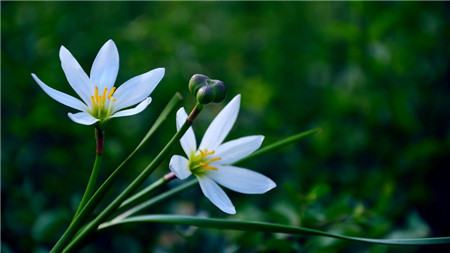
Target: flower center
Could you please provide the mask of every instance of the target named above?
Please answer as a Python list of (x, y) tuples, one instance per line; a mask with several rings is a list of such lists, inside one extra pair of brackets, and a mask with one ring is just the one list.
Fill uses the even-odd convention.
[(206, 149), (202, 150), (200, 150), (191, 154), (189, 158), (189, 168), (192, 173), (193, 174), (199, 176), (206, 174), (208, 171), (217, 170), (217, 168), (213, 166), (211, 166), (211, 163), (221, 160), (221, 158), (219, 157), (210, 157), (215, 154), (215, 151), (210, 151)]
[(117, 88), (113, 87), (109, 90), (105, 86), (102, 93), (100, 94), (97, 86), (95, 86), (94, 94), (95, 95), (91, 96), (91, 101), (92, 105), (89, 112), (95, 117), (102, 120), (108, 118), (110, 115), (112, 111), (113, 101), (114, 103), (116, 99), (113, 96), (114, 93), (116, 89)]

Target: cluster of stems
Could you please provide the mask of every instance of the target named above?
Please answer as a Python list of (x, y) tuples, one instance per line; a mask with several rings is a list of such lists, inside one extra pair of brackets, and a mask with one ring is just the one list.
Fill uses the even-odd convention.
[[(104, 138), (104, 131), (101, 124), (96, 125), (95, 129), (96, 149), (96, 155), (93, 168), (85, 192), (71, 222), (66, 230), (51, 250), (51, 252), (71, 252), (81, 245), (79, 244), (95, 231), (119, 223), (124, 219), (136, 213), (176, 194), (192, 186), (196, 183), (195, 179), (189, 181), (168, 191), (149, 199), (148, 196), (155, 190), (175, 178), (175, 174), (171, 172), (167, 174), (142, 190), (136, 193), (136, 191), (150, 175), (171, 153), (172, 149), (189, 128), (202, 110), (204, 105), (203, 103), (199, 102), (195, 105), (185, 122), (153, 160), (149, 163), (131, 183), (101, 211), (93, 216), (94, 218), (89, 220), (98, 205), (125, 167), (126, 164), (134, 155), (155, 132), (158, 128), (168, 117), (171, 112), (178, 106), (181, 101), (181, 96), (177, 93), (170, 101), (139, 144), (109, 176), (99, 187), (96, 187), (103, 154)], [(312, 133), (318, 132), (318, 128), (290, 137), (261, 149), (246, 157), (245, 160), (282, 147)]]
[[(96, 157), (90, 179), (78, 208), (69, 226), (51, 250), (51, 252), (70, 252), (84, 239), (91, 233), (96, 230), (101, 223), (106, 221), (109, 217), (123, 205), (135, 203), (136, 197), (127, 201), (127, 200), (148, 177), (165, 159), (170, 153), (173, 147), (185, 133), (199, 114), (203, 107), (202, 105), (196, 104), (183, 126), (179, 129), (155, 158), (152, 162), (148, 164), (134, 180), (109, 204), (92, 220), (87, 223), (89, 217), (105, 194), (110, 188), (113, 182), (117, 178), (127, 162), (142, 146), (147, 139), (155, 132), (157, 127), (166, 119), (168, 114), (180, 103), (181, 97), (177, 94), (172, 99), (163, 111), (160, 116), (144, 138), (135, 149), (100, 186), (95, 192), (98, 174), (102, 158), (103, 151), (104, 135), (103, 130), (99, 124), (95, 127), (96, 136)], [(167, 175), (160, 183), (160, 185), (174, 178), (172, 175)]]

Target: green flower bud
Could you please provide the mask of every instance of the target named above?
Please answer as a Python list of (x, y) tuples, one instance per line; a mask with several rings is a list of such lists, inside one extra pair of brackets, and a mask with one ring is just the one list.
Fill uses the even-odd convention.
[(206, 76), (201, 74), (194, 74), (190, 80), (189, 85), (189, 89), (191, 93), (195, 96), (199, 104), (217, 103), (221, 102), (225, 99), (226, 93), (226, 86), (222, 81), (218, 80), (213, 80)]
[(211, 80), (215, 82), (214, 85), (210, 86), (214, 89), (214, 97), (213, 101), (214, 103), (218, 103), (222, 102), (225, 98), (226, 94), (226, 87), (224, 83), (222, 81), (218, 80)]
[(197, 101), (201, 104), (208, 104), (214, 101), (214, 91), (208, 86), (204, 86), (200, 88), (197, 93), (196, 96)]
[(194, 74), (191, 78), (189, 82), (189, 91), (195, 96), (200, 88), (207, 85), (207, 81), (209, 80), (209, 77), (205, 75), (199, 74)]

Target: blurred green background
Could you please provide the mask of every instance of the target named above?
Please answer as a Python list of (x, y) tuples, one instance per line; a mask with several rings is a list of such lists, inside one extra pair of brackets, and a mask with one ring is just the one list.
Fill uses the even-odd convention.
[[(239, 212), (234, 218), (260, 220), (311, 227), (344, 234), (376, 237), (429, 236), (450, 235), (449, 167), (450, 143), (450, 104), (449, 67), (450, 9), (447, 3), (255, 3), (101, 2), (90, 3), (2, 2), (1, 28), (2, 140), (2, 252), (46, 252), (67, 225), (84, 189), (94, 157), (93, 128), (72, 123), (66, 114), (73, 111), (49, 98), (31, 79), (30, 73), (35, 73), (45, 82), (56, 89), (75, 95), (65, 79), (58, 57), (59, 46), (67, 46), (88, 73), (98, 49), (110, 38), (116, 42), (121, 60), (117, 85), (136, 75), (157, 67), (166, 67), (166, 75), (153, 94), (153, 104), (139, 115), (112, 120), (107, 126), (105, 163), (102, 172), (102, 179), (132, 150), (173, 94), (178, 90), (185, 95), (184, 107), (191, 108), (194, 99), (187, 93), (187, 82), (193, 73), (203, 73), (226, 82), (229, 86), (228, 100), (237, 93), (242, 93), (242, 106), (239, 118), (229, 138), (253, 134), (265, 134), (266, 144), (310, 128), (321, 127), (323, 131), (279, 152), (248, 162), (244, 165), (265, 174), (277, 181), (278, 187), (264, 195), (241, 195), (228, 191)], [(444, 247), (406, 248), (364, 245), (316, 237), (295, 237), (279, 234), (249, 233), (157, 225), (128, 225), (111, 229), (87, 242), (82, 252), (421, 252), (444, 252)], [(181, 213), (228, 217), (207, 201), (196, 187), (144, 213)], [(149, 162), (175, 131), (172, 117), (130, 164), (115, 188), (117, 192)], [(196, 124), (197, 139), (223, 104), (207, 107)], [(148, 182), (168, 171), (166, 160)]]

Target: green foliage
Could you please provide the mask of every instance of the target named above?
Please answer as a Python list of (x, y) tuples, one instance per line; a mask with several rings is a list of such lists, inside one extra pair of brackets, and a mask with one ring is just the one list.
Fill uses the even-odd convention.
[[(292, 147), (242, 164), (272, 177), (279, 186), (267, 194), (250, 196), (231, 193), (238, 212), (234, 218), (244, 220), (261, 220), (315, 228), (329, 232), (368, 237), (425, 236), (450, 235), (450, 220), (448, 157), (450, 149), (449, 46), (450, 31), (449, 6), (443, 3), (268, 3), (243, 3), (83, 2), (2, 2), (1, 82), (2, 87), (2, 249), (6, 252), (39, 252), (48, 250), (66, 227), (80, 199), (91, 169), (95, 148), (93, 128), (75, 124), (66, 116), (71, 109), (58, 104), (46, 95), (31, 79), (30, 72), (37, 73), (49, 86), (74, 95), (63, 75), (58, 57), (59, 46), (64, 45), (71, 51), (87, 72), (99, 48), (109, 38), (116, 42), (120, 55), (119, 84), (131, 77), (157, 67), (166, 67), (166, 75), (153, 94), (153, 102), (143, 113), (132, 117), (111, 120), (106, 126), (104, 165), (99, 177), (103, 179), (131, 152), (176, 90), (184, 93), (186, 107), (191, 108), (195, 100), (188, 92), (188, 79), (195, 73), (203, 73), (224, 81), (228, 88), (228, 100), (236, 93), (242, 93), (242, 110), (230, 137), (264, 133), (267, 144), (306, 129), (320, 127), (322, 131)], [(152, 252), (156, 251), (229, 252), (331, 252), (354, 251), (379, 252), (412, 252), (421, 248), (388, 248), (322, 238), (294, 237), (278, 234), (207, 230), (159, 225), (131, 225), (114, 228), (90, 241), (84, 252)], [(143, 213), (202, 214), (228, 218), (201, 196), (198, 187), (193, 187), (167, 202), (162, 202)], [(153, 158), (175, 131), (175, 120), (169, 120), (127, 165), (127, 172), (115, 187), (116, 193)], [(199, 135), (223, 105), (219, 104), (206, 107), (195, 126)], [(166, 162), (157, 169), (153, 179), (168, 171)], [(423, 251), (445, 251), (441, 248), (427, 248)]]
[(229, 229), (234, 230), (260, 232), (279, 233), (299, 235), (313, 235), (352, 241), (377, 244), (394, 245), (412, 245), (449, 244), (450, 242), (450, 237), (430, 238), (400, 239), (372, 239), (348, 236), (324, 232), (319, 230), (279, 224), (263, 222), (250, 221), (226, 219), (208, 218), (194, 216), (172, 215), (144, 215), (127, 218), (112, 224), (113, 225), (132, 223), (157, 223), (181, 225), (187, 225), (199, 227), (213, 228), (223, 230)]

